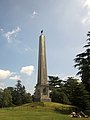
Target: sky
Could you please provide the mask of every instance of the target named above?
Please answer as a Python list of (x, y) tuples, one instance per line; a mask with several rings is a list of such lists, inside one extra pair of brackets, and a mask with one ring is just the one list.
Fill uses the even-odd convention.
[(22, 84), (27, 88), (25, 89), (33, 95), (35, 84), (36, 86), (37, 80), (38, 58), (38, 53), (39, 41), (40, 31), (43, 29), (46, 40), (46, 44), (47, 68), (48, 75), (58, 75), (59, 77), (64, 79), (69, 76), (75, 76), (76, 78), (77, 69), (73, 67), (75, 63), (74, 64), (74, 59), (77, 54), (82, 52), (83, 51), (84, 51), (83, 47), (86, 43), (87, 35), (87, 33), (90, 29), (90, 0), (0, 0), (0, 88), (5, 88), (10, 86), (15, 87), (17, 80), (21, 80)]

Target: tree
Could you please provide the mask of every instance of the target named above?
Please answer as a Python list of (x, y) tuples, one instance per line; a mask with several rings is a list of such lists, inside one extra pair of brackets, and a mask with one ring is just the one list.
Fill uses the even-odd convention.
[(69, 100), (63, 89), (63, 80), (62, 80), (57, 76), (49, 76), (49, 86), (51, 91), (50, 95), (52, 102), (57, 102), (66, 104), (70, 104)]
[(2, 103), (3, 99), (3, 91), (4, 90), (0, 89), (0, 107), (3, 107)]
[(62, 87), (62, 80), (57, 76), (48, 76), (49, 78), (49, 85), (51, 90), (55, 88), (59, 88)]
[(67, 96), (63, 90), (59, 88), (55, 89), (53, 89), (51, 93), (51, 98), (52, 102), (56, 102), (66, 104), (70, 104), (70, 102)]
[(31, 103), (32, 101), (32, 97), (30, 93), (25, 93), (25, 94), (23, 98), (23, 104), (27, 103)]
[(76, 64), (74, 65), (77, 69), (78, 68), (79, 71), (78, 71), (77, 75), (80, 75), (82, 81), (86, 88), (89, 92), (90, 95), (90, 33), (89, 31), (87, 35), (88, 39), (87, 37), (87, 44), (83, 47), (87, 49), (83, 52), (79, 54), (77, 54), (75, 59), (74, 59)]
[(15, 88), (13, 87), (8, 87), (4, 89), (5, 90), (0, 89), (0, 107), (9, 107), (15, 105), (22, 105), (23, 104), (32, 102), (32, 98), (31, 94), (26, 92), (25, 87), (24, 85), (23, 87), (20, 80), (18, 80)]
[(68, 77), (64, 85), (64, 90), (68, 97), (71, 102), (72, 102), (72, 101), (75, 97), (74, 98), (74, 93), (76, 89), (76, 87), (78, 84), (77, 79), (75, 79), (72, 77)]
[(13, 103), (16, 105), (21, 105), (23, 103), (22, 100), (22, 85), (20, 80), (18, 80), (16, 86), (16, 87), (13, 92)]
[(2, 95), (2, 107), (8, 107), (12, 105), (12, 97), (10, 91), (8, 89), (4, 89)]
[(79, 80), (72, 77), (69, 77), (66, 82), (64, 86), (66, 91), (66, 95), (67, 95), (69, 99), (72, 104), (73, 105), (74, 105), (84, 110), (88, 108), (90, 106), (89, 102), (90, 104), (89, 98), (89, 94), (87, 90), (86, 91), (85, 87), (83, 83), (79, 83), (78, 81)]
[(90, 105), (89, 94), (87, 90), (85, 88), (84, 84), (81, 83), (77, 85), (76, 88), (74, 95), (75, 100), (74, 98), (73, 100), (73, 104), (76, 106), (77, 106), (83, 110), (90, 109)]
[(31, 94), (26, 92), (25, 87), (24, 85), (23, 87), (20, 80), (18, 80), (16, 86), (13, 91), (13, 99), (12, 97), (13, 101), (13, 104), (17, 105), (21, 105), (27, 103), (32, 102), (32, 99)]

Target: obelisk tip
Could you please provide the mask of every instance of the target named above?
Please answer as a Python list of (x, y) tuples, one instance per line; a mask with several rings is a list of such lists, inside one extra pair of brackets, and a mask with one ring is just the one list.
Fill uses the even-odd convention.
[(41, 34), (43, 34), (43, 30), (41, 30)]

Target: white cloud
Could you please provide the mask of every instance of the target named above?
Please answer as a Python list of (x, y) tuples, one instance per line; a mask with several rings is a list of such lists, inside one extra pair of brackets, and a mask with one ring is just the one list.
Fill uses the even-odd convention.
[(17, 75), (13, 76), (12, 76), (8, 79), (15, 80), (21, 80), (21, 77)]
[(30, 75), (32, 74), (34, 70), (34, 66), (32, 65), (30, 66), (22, 67), (20, 71), (20, 72), (25, 74)]
[(90, 9), (90, 0), (85, 0), (83, 7), (85, 7), (89, 9)]
[[(0, 32), (2, 33), (3, 37), (5, 37), (8, 43), (13, 42), (12, 39), (16, 38), (17, 37), (17, 33), (21, 31), (21, 29), (18, 25), (16, 28), (10, 31), (6, 32), (5, 31), (3, 28), (0, 28)], [(19, 41), (18, 41), (16, 42), (21, 42)]]
[(35, 11), (33, 11), (33, 15), (37, 15), (37, 12)]
[(0, 31), (3, 33), (4, 31), (1, 27)]
[(84, 25), (87, 21), (87, 17), (86, 17), (81, 21)]
[(34, 10), (32, 14), (32, 18), (34, 18), (38, 13)]
[(90, 0), (84, 0), (83, 4), (83, 8), (86, 9), (87, 12), (85, 17), (83, 18), (81, 22), (84, 24), (90, 24)]
[(8, 43), (12, 42), (12, 38), (14, 38), (18, 35), (16, 34), (21, 31), (20, 27), (18, 25), (16, 28), (11, 31), (9, 31), (5, 33), (3, 29), (1, 29), (4, 33), (3, 32), (3, 36), (7, 39)]
[(90, 12), (88, 12), (86, 17), (81, 20), (83, 21), (81, 21), (83, 24), (90, 23)]
[(0, 69), (0, 80), (5, 79), (11, 76), (12, 73), (8, 70), (4, 70)]
[[(10, 31), (6, 32), (5, 31), (3, 28), (0, 28), (0, 32), (5, 39), (6, 37), (7, 42), (11, 45), (9, 46), (14, 48), (15, 50), (16, 48), (16, 52), (17, 51), (21, 54), (25, 52), (30, 52), (33, 50), (26, 44), (28, 43), (23, 43), (21, 40), (15, 39), (17, 36), (17, 35), (19, 31), (20, 33), (21, 29), (18, 25), (16, 28)], [(37, 13), (34, 12), (33, 14), (35, 15)]]
[(29, 47), (25, 48), (24, 47), (25, 52), (28, 52), (33, 50)]

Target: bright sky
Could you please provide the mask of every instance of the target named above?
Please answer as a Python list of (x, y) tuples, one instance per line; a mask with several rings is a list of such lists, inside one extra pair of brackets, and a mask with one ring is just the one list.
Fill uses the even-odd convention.
[(36, 85), (37, 78), (37, 74), (38, 52), (38, 45), (40, 32), (43, 28), (46, 39), (47, 63), (47, 67), (48, 75), (58, 75), (62, 78), (64, 78), (68, 76), (75, 76), (77, 71), (73, 66), (74, 65), (74, 61), (73, 60), (78, 53), (82, 52), (83, 48), (82, 50), (83, 45), (85, 45), (87, 37), (86, 35), (88, 31), (89, 29), (90, 31), (90, 0), (0, 0), (0, 88), (4, 88), (10, 86), (15, 86), (17, 80), (19, 79), (23, 82), (22, 83), (30, 93), (33, 93), (34, 89), (35, 84)]

